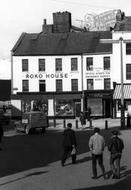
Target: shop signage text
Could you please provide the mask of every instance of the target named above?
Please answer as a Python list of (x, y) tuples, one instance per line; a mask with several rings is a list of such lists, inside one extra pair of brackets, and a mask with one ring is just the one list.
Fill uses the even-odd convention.
[(58, 73), (52, 74), (54, 73), (50, 74), (43, 74), (39, 73), (41, 74), (26, 74), (26, 78), (28, 79), (32, 79), (37, 78), (37, 79), (48, 78), (68, 78), (68, 73)]
[(94, 72), (96, 71), (92, 72), (86, 72), (86, 78), (88, 78), (92, 79), (90, 78), (95, 79), (99, 79), (106, 78), (110, 78), (110, 72), (108, 71), (96, 72), (98, 71)]

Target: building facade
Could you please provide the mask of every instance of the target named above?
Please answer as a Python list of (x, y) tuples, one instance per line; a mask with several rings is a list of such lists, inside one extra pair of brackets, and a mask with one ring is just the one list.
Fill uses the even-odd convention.
[[(66, 12), (60, 13), (54, 13), (53, 25), (47, 25), (45, 20), (40, 33), (34, 34), (23, 33), (12, 50), (11, 78), (12, 84), (12, 91), (11, 100), (13, 108), (12, 111), (13, 116), (20, 116), (22, 112), (33, 110), (42, 109), (50, 118), (59, 118), (68, 117), (73, 118), (79, 116), (80, 110), (85, 112), (91, 107), (91, 117), (110, 117), (117, 116), (116, 102), (116, 97), (113, 95), (115, 84), (120, 82), (120, 73), (115, 74), (120, 68), (119, 44), (102, 44), (99, 39), (114, 39), (118, 36), (116, 31), (88, 31), (80, 32), (72, 30), (70, 13)], [(66, 28), (63, 23), (66, 22)]]

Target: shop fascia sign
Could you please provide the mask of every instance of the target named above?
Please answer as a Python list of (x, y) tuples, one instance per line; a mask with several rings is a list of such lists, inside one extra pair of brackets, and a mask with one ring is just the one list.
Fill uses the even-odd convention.
[(49, 73), (44, 74), (40, 73), (36, 74), (30, 73), (32, 74), (26, 73), (26, 79), (36, 79), (49, 78), (53, 78), (51, 79), (56, 78), (68, 78), (68, 73), (53, 73), (47, 74)]
[(110, 71), (109, 70), (105, 70), (98, 68), (100, 69), (96, 68), (94, 69), (92, 70), (94, 71), (90, 71), (86, 72), (86, 77), (87, 79), (90, 78), (88, 79), (102, 80), (104, 78), (110, 78)]

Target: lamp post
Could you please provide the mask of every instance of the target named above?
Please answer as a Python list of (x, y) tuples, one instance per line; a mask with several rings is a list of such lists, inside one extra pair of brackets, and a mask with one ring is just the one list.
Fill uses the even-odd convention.
[(125, 128), (125, 118), (124, 103), (124, 96), (123, 81), (123, 43), (131, 43), (131, 40), (124, 40), (121, 36), (118, 40), (106, 39), (100, 39), (100, 43), (107, 43), (105, 44), (109, 43), (111, 44), (115, 43), (119, 43), (120, 45), (120, 64), (121, 68), (120, 66), (121, 78), (121, 128)]

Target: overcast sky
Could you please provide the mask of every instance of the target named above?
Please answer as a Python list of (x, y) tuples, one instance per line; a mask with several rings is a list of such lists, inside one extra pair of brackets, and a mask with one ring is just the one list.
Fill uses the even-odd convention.
[(124, 13), (125, 11), (126, 16), (131, 16), (131, 0), (0, 0), (0, 58), (9, 58), (10, 56), (10, 51), (19, 37), (22, 32), (41, 32), (44, 17), (45, 18), (46, 18), (48, 24), (52, 24), (52, 13), (60, 11), (60, 12), (67, 11), (71, 12), (73, 22), (77, 24), (81, 24), (79, 20), (84, 20), (84, 16), (88, 13), (94, 13), (98, 14), (103, 12), (106, 11), (116, 9), (121, 9)]

